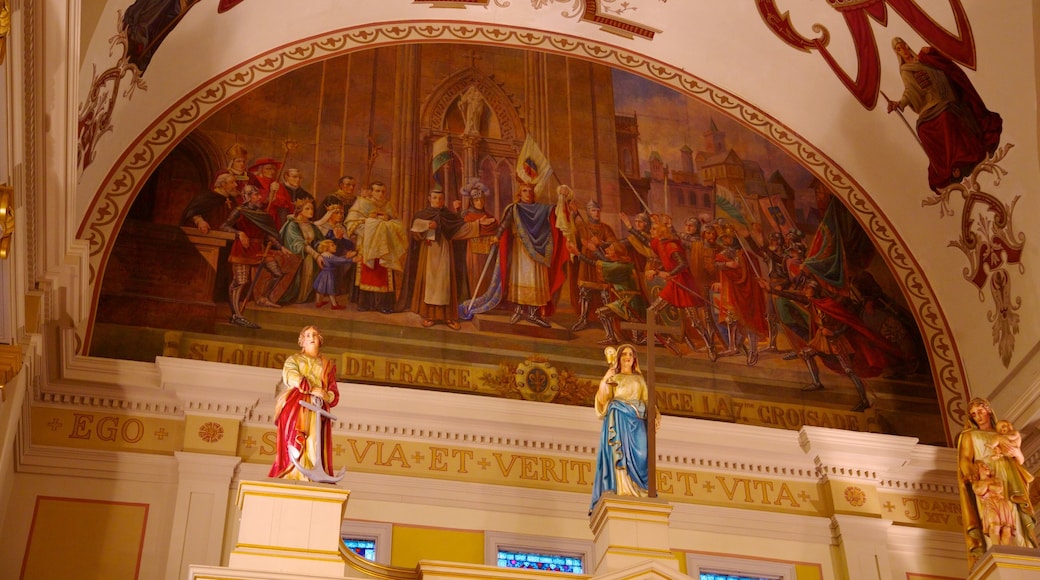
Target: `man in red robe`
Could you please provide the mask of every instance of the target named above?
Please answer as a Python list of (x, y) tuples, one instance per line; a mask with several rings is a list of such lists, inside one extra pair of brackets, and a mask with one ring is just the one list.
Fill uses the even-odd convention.
[(902, 39), (894, 38), (892, 44), (900, 62), (900, 73), (905, 89), (900, 99), (888, 102), (888, 112), (904, 110), (908, 106), (918, 114), (916, 128), (919, 139), (929, 159), (928, 178), (930, 189), (938, 191), (970, 174), (976, 165), (994, 152), (999, 144), (1002, 128), (1002, 119), (999, 114), (989, 111), (966, 75), (955, 63), (930, 47), (924, 47), (918, 54), (914, 53)]

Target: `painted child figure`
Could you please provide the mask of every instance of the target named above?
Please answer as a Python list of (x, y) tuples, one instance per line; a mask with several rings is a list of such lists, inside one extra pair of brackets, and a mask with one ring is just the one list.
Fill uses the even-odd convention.
[(1006, 457), (1013, 459), (1019, 464), (1024, 464), (1024, 456), (1021, 450), (1022, 435), (1016, 430), (1011, 422), (1006, 420), (1000, 420), (995, 423), (996, 432), (1000, 435), (990, 444), (993, 449), (993, 454)]
[(993, 477), (992, 469), (983, 461), (975, 461), (975, 479), (972, 483), (972, 488), (981, 508), (981, 516), (983, 532), (988, 537), (993, 545), (1013, 545), (1012, 537), (1016, 535), (1016, 517), (1013, 505), (1007, 498), (1003, 481)]
[(354, 242), (347, 237), (347, 231), (345, 226), (338, 224), (331, 229), (331, 236), (326, 237), (335, 243), (335, 255), (344, 257), (355, 248)]
[(349, 251), (343, 256), (336, 255), (337, 246), (334, 240), (326, 239), (319, 243), (317, 249), (322, 259), (322, 269), (316, 276), (313, 286), (316, 293), (315, 308), (321, 308), (330, 301), (332, 310), (341, 310), (346, 307), (337, 303), (338, 286), (337, 282), (339, 277), (338, 270), (352, 262), (356, 252)]

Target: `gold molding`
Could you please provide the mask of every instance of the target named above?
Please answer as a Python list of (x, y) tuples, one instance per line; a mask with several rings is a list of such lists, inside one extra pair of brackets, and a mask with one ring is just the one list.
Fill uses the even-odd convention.
[[(9, 249), (13, 238), (13, 234), (15, 227), (15, 221), (13, 213), (13, 188), (5, 185), (0, 185), (0, 259), (6, 259), (9, 253)], [(0, 50), (0, 62), (2, 62), (2, 50)], [(0, 39), (2, 39), (2, 30), (0, 30)], [(0, 12), (0, 19), (2, 19), (2, 12)], [(0, 26), (2, 26), (2, 20), (0, 20)]]
[(16, 376), (20, 372), (22, 365), (22, 353), (21, 348), (17, 345), (0, 345), (0, 402), (5, 401), (5, 390), (6, 384)]

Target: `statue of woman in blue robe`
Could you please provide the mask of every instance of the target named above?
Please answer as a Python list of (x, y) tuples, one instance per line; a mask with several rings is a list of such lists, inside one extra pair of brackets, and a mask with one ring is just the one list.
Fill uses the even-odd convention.
[(602, 418), (602, 430), (596, 465), (590, 514), (603, 493), (610, 492), (620, 496), (648, 497), (648, 465), (647, 412), (648, 390), (646, 382), (640, 371), (634, 345), (624, 344), (617, 348), (611, 361), (611, 348), (607, 349), (609, 368), (601, 381), (595, 399), (595, 409), (598, 417)]

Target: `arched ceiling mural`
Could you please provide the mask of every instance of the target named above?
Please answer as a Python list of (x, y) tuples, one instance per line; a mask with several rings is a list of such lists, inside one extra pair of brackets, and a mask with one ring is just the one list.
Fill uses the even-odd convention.
[[(96, 345), (95, 313), (103, 301), (101, 277), (110, 268), (118, 234), (151, 175), (192, 136), (220, 134), (211, 126), (228, 110), (284, 78), (332, 63), (374, 57), (382, 73), (434, 62), (437, 49), (455, 55), (433, 73), (421, 66), (416, 77), (398, 74), (387, 98), (405, 93), (417, 103), (427, 96), (422, 75), (443, 79), (468, 67), (456, 45), (471, 45), (469, 69), (497, 71), (491, 77), (501, 83), (508, 65), (473, 59), (506, 50), (524, 81), (503, 88), (523, 96), (510, 103), (552, 158), (569, 139), (552, 144), (556, 117), (531, 113), (549, 110), (566, 91), (550, 83), (562, 62), (614, 71), (613, 78), (649, 79), (701, 107), (717, 111), (724, 123), (765, 140), (794, 160), (839, 200), (871, 239), (920, 330), (931, 367), (943, 436), (947, 441), (960, 429), (967, 393), (999, 395), (1018, 372), (1038, 336), (1028, 315), (1036, 293), (1025, 266), (1032, 253), (1013, 217), (1028, 215), (1035, 202), (1022, 192), (1036, 180), (1035, 111), (1028, 104), (1035, 90), (1002, 73), (995, 55), (1032, 54), (1028, 46), (1016, 46), (1015, 27), (1029, 27), (1030, 11), (995, 22), (973, 17), (982, 5), (972, 2), (855, 2), (812, 8), (765, 1), (711, 8), (653, 0), (614, 5), (610, 2), (392, 2), (360, 6), (343, 15), (342, 2), (314, 2), (281, 27), (265, 24), (281, 3), (249, 0), (221, 11), (211, 2), (192, 3), (157, 49), (140, 77), (107, 48), (126, 3), (111, 2), (83, 19), (97, 24), (82, 58), (79, 203), (83, 213), (79, 236), (90, 241), (90, 318), (77, 327), (82, 354)], [(897, 100), (904, 90), (897, 57), (889, 48), (896, 36), (916, 50), (959, 29), (962, 46), (971, 30), (975, 56), (953, 52), (953, 67), (969, 78), (988, 109), (1003, 116), (1003, 132), (992, 156), (943, 193), (929, 190), (927, 150), (916, 140), (912, 108), (886, 114), (885, 97), (876, 108), (869, 95), (874, 87)], [(394, 118), (384, 142), (344, 143), (341, 151), (382, 152), (395, 203), (407, 205), (406, 191), (424, 191), (429, 184), (430, 134), (413, 143), (399, 137), (418, 120)], [(593, 170), (600, 191), (614, 192), (615, 206), (603, 212), (611, 223), (627, 207), (618, 168)], [(561, 357), (580, 375), (589, 350), (574, 350)], [(520, 347), (548, 356), (558, 347), (550, 340)], [(717, 381), (721, 373), (690, 364), (698, 380)], [(321, 172), (322, 154), (314, 154), (307, 172), (313, 181)], [(576, 161), (561, 172), (581, 192)], [(517, 370), (542, 368), (538, 357), (517, 363)], [(224, 149), (230, 128), (208, 151)], [(319, 201), (331, 183), (317, 183)], [(252, 146), (276, 154), (269, 142)], [(1029, 407), (1009, 394), (1007, 404)], [(208, 59), (184, 59), (183, 55), (201, 53)], [(617, 137), (600, 130), (619, 149)], [(991, 377), (1009, 377), (994, 387)], [(570, 106), (589, 106), (572, 98)], [(901, 400), (893, 389), (889, 401)]]

